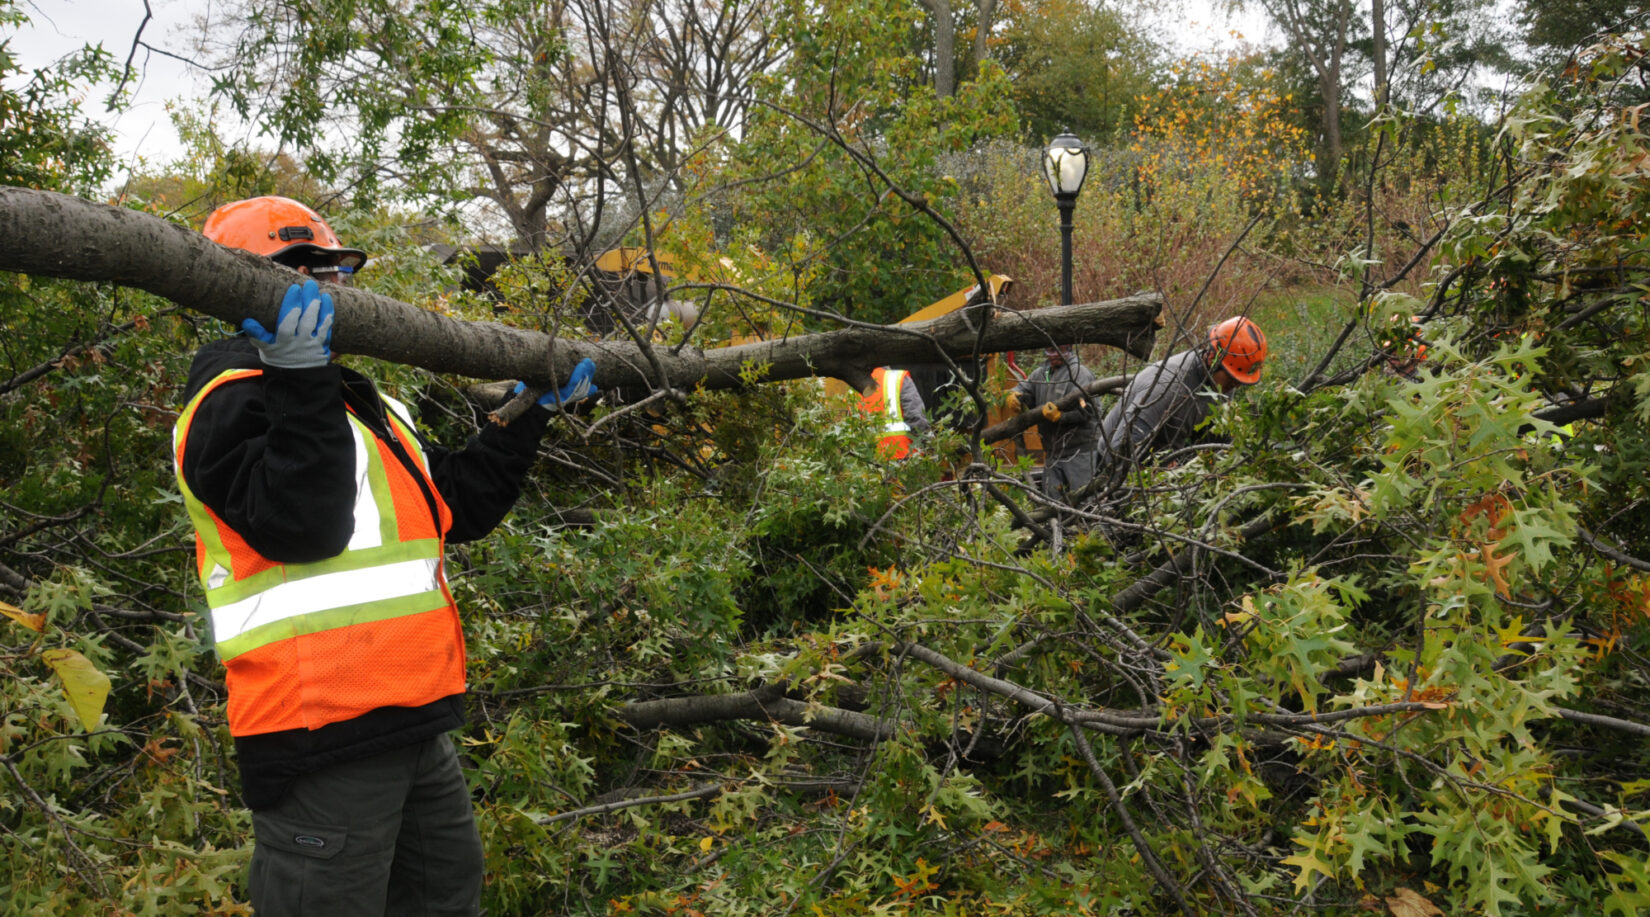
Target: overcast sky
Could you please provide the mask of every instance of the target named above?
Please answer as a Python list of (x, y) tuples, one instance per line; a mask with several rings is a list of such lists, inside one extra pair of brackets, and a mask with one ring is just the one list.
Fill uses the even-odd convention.
[[(11, 46), (26, 68), (45, 65), (87, 44), (101, 44), (120, 62), (126, 61), (141, 26), (143, 42), (186, 59), (199, 16), (212, 12), (212, 0), (148, 0), (147, 9), (144, 0), (22, 0), (32, 25), (13, 39)], [(154, 168), (180, 156), (180, 145), (165, 108), (168, 101), (204, 96), (209, 82), (177, 59), (138, 48), (133, 61), (140, 73), (132, 106), (123, 113), (101, 115), (101, 119), (113, 126), (117, 152), (130, 165), (141, 155)], [(1215, 10), (1215, 0), (1164, 0), (1162, 19), (1164, 38), (1184, 50), (1231, 44), (1233, 31), (1256, 43), (1264, 40), (1264, 17), (1252, 11), (1232, 17)], [(100, 116), (103, 100), (95, 95), (86, 102), (86, 113)]]
[[(195, 11), (209, 10), (212, 0), (148, 0), (149, 21), (145, 24), (145, 0), (22, 0), (32, 24), (13, 39), (10, 47), (26, 68), (45, 65), (87, 44), (101, 44), (121, 64), (133, 53), (133, 43), (141, 28), (144, 43), (185, 57)], [(125, 113), (104, 114), (102, 95), (95, 94), (86, 100), (83, 110), (115, 128), (117, 150), (125, 161), (141, 155), (158, 164), (177, 157), (179, 145), (165, 107), (167, 101), (204, 95), (207, 83), (192, 76), (190, 67), (175, 59), (139, 48), (132, 59), (139, 73), (133, 105)]]

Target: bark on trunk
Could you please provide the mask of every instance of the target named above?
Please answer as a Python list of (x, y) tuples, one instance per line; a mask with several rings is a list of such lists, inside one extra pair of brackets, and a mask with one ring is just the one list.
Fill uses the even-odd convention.
[[(768, 364), (767, 382), (832, 375), (863, 391), (874, 367), (1046, 346), (1050, 341), (1112, 345), (1144, 359), (1149, 355), (1160, 323), (1161, 295), (1145, 293), (1110, 301), (1021, 312), (970, 307), (929, 322), (896, 326), (853, 327), (831, 332), (712, 349), (652, 347), (652, 359), (634, 342), (571, 340), (488, 322), (462, 321), (357, 288), (332, 290), (337, 309), (333, 349), (480, 379), (519, 379), (541, 387), (565, 378), (582, 357), (595, 360), (596, 383), (606, 389), (620, 386), (738, 388), (743, 365)], [(250, 316), (271, 327), (282, 296), (298, 274), (250, 253), (221, 247), (194, 231), (147, 214), (56, 193), (18, 188), (0, 188), (0, 270), (91, 282), (109, 282), (144, 290), (195, 311), (234, 323)]]
[(1371, 0), (1372, 54), (1374, 85), (1374, 99), (1377, 115), (1387, 102), (1389, 91), (1389, 79), (1387, 71), (1386, 17), (1384, 0)]
[(1319, 79), (1320, 93), (1324, 107), (1322, 122), (1326, 155), (1323, 167), (1326, 171), (1326, 179), (1334, 174), (1334, 170), (1338, 168), (1342, 153), (1342, 145), (1340, 121), (1339, 74), (1338, 69), (1334, 74)]
[(930, 13), (933, 21), (934, 33), (935, 90), (939, 97), (951, 97), (955, 91), (955, 28), (950, 0), (921, 0), (922, 4)]
[(970, 74), (977, 76), (980, 64), (989, 56), (989, 39), (999, 0), (977, 0), (978, 21), (973, 46)]

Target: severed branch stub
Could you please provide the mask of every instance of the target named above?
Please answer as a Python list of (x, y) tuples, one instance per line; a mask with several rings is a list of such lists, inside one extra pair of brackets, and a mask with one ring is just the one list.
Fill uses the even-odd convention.
[(507, 426), (517, 419), (531, 407), (547, 392), (551, 390), (549, 387), (539, 388), (532, 386), (525, 386), (521, 392), (512, 395), (509, 400), (487, 415), (491, 422), (500, 426)]

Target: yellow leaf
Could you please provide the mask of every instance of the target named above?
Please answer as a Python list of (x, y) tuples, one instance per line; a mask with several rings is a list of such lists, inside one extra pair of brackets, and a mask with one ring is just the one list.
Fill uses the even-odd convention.
[(112, 683), (92, 662), (76, 651), (68, 649), (53, 649), (43, 652), (42, 657), (56, 672), (62, 681), (66, 695), (86, 732), (92, 731), (101, 720), (103, 708)]
[[(1543, 641), (1539, 638), (1527, 637), (1524, 633), (1524, 624), (1521, 616), (1515, 616), (1505, 628), (1495, 627), (1501, 649), (1504, 653), (1516, 644), (1539, 643)], [(1523, 650), (1517, 650), (1522, 655), (1529, 655)]]
[(1228, 613), (1221, 618), (1219, 623), (1223, 626), (1240, 626), (1255, 618), (1256, 613), (1251, 595), (1244, 595), (1241, 601), (1242, 610)]
[(711, 836), (704, 836), (699, 843), (700, 852), (708, 852), (711, 850), (714, 843), (714, 838)]
[(43, 632), (45, 621), (45, 615), (28, 613), (17, 607), (4, 602), (0, 602), (0, 614), (6, 615), (25, 627), (37, 632)]
[(1313, 850), (1306, 850), (1301, 853), (1283, 858), (1282, 863), (1299, 867), (1300, 871), (1294, 880), (1294, 889), (1298, 892), (1311, 888), (1313, 874), (1318, 873), (1330, 879), (1334, 878), (1332, 866), (1316, 856)]
[(1443, 917), (1443, 912), (1428, 899), (1416, 892), (1407, 888), (1398, 887), (1393, 895), (1387, 897), (1385, 901), (1393, 917)]

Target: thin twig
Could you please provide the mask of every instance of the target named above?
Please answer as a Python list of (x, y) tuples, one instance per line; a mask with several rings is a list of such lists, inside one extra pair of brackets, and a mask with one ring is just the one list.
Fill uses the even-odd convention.
[(654, 796), (644, 796), (626, 800), (622, 800), (586, 807), (536, 819), (538, 824), (543, 825), (594, 815), (599, 815), (639, 806), (671, 803), (705, 798), (716, 795), (722, 791), (722, 785), (713, 783), (680, 793)]
[(1184, 891), (1168, 872), (1132, 818), (1116, 786), (1100, 765), (1081, 727), (1072, 724), (1070, 732), (1090, 771), (1102, 785), (1114, 811), (1128, 833), (1148, 870), (1164, 891), (1172, 897), (1181, 912), (1191, 917), (1195, 913), (1186, 900)]

